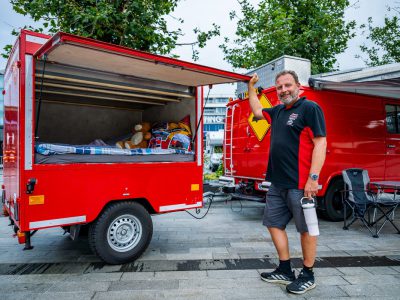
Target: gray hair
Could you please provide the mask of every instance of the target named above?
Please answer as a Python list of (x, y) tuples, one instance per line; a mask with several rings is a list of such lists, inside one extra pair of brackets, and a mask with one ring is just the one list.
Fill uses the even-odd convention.
[(278, 78), (285, 75), (291, 75), (294, 79), (297, 85), (298, 84), (300, 83), (298, 77), (298, 76), (295, 71), (289, 70), (284, 70), (280, 72), (276, 75), (275, 80), (276, 83), (278, 79)]

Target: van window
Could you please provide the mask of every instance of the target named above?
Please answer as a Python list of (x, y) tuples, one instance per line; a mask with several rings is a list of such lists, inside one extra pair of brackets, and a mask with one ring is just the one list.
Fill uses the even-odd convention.
[(386, 120), (387, 132), (390, 133), (400, 133), (399, 126), (400, 110), (400, 106), (392, 105), (387, 105), (385, 106), (386, 110)]

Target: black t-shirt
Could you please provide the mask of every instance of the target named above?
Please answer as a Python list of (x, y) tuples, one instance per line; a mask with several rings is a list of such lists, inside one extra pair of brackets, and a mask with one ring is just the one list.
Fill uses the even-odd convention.
[(303, 97), (294, 103), (290, 108), (282, 104), (271, 108), (263, 109), (263, 115), (268, 120), (271, 125), (271, 131), (270, 150), (266, 180), (281, 188), (303, 189), (308, 179), (314, 146), (313, 142), (313, 138), (326, 136), (326, 129), (324, 115), (317, 103), (310, 101)]

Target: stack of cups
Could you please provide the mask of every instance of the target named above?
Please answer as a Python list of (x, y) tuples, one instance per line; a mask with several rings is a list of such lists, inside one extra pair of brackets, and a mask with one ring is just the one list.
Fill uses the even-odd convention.
[(304, 215), (308, 230), (309, 235), (312, 236), (317, 236), (319, 235), (319, 231), (318, 222), (316, 211), (316, 204), (314, 199), (312, 198), (310, 199), (306, 197), (302, 197), (300, 201), (303, 209)]

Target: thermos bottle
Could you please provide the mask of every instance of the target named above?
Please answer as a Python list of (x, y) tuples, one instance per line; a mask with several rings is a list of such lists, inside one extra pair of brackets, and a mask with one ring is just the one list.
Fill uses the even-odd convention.
[(309, 235), (312, 236), (318, 236), (319, 234), (318, 220), (317, 218), (315, 200), (312, 198), (310, 199), (306, 197), (302, 197), (300, 201), (301, 201), (301, 205), (303, 209), (304, 215), (308, 230)]

